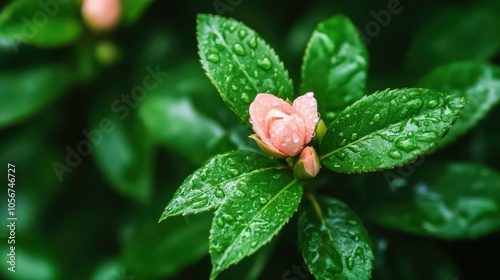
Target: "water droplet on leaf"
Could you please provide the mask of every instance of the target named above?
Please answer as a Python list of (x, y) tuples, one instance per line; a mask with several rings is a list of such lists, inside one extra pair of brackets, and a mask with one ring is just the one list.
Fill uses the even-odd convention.
[(256, 48), (257, 46), (257, 40), (255, 36), (251, 37), (248, 41), (248, 45), (252, 48)]
[(396, 139), (395, 144), (396, 147), (406, 152), (410, 152), (416, 149), (417, 149), (417, 147), (414, 140), (412, 138), (408, 138), (403, 137)]
[(240, 56), (244, 56), (246, 53), (245, 49), (244, 48), (241, 44), (237, 43), (236, 42), (233, 46), (233, 50), (236, 54)]
[(235, 195), (239, 197), (245, 197), (245, 193), (244, 192), (240, 190), (236, 190)]
[(381, 115), (377, 113), (377, 114), (374, 115), (372, 119), (374, 122), (379, 122), (381, 119)]
[(439, 101), (435, 99), (431, 100), (428, 102), (428, 104), (429, 108), (433, 108), (437, 106), (439, 103)]
[(266, 71), (271, 69), (272, 65), (272, 63), (269, 58), (265, 57), (264, 58), (258, 61), (257, 64), (259, 67)]
[(219, 62), (220, 58), (218, 54), (212, 53), (211, 53), (207, 55), (207, 60), (211, 62), (215, 63)]
[(393, 158), (394, 159), (400, 159), (402, 156), (400, 152), (396, 150), (392, 150), (388, 152), (389, 157)]
[(424, 133), (416, 135), (416, 136), (417, 141), (430, 142), (428, 143), (433, 142), (438, 138), (436, 133), (434, 132), (424, 132)]
[(238, 34), (240, 38), (240, 39), (244, 39), (245, 38), (247, 34), (246, 30), (240, 30), (238, 33)]
[(241, 99), (243, 102), (248, 104), (249, 102), (250, 104), (250, 99), (247, 93), (242, 93), (241, 95)]
[(202, 198), (194, 203), (192, 204), (193, 208), (201, 208), (208, 204), (208, 198), (206, 197), (202, 197)]

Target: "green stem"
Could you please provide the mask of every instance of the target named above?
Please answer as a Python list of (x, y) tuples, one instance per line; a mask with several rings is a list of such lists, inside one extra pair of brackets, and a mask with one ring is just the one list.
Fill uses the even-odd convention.
[(313, 193), (309, 191), (307, 191), (306, 196), (311, 202), (321, 222), (324, 223), (324, 219), (325, 220), (321, 209)]

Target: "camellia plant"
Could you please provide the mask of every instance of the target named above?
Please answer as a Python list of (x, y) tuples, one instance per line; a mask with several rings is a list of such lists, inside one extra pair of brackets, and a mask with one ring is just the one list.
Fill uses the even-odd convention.
[[(244, 125), (255, 132), (251, 137), (261, 150), (252, 148), (231, 151), (214, 156), (185, 180), (163, 212), (160, 221), (176, 215), (186, 215), (215, 210), (209, 237), (209, 248), (212, 264), (210, 279), (214, 279), (224, 270), (252, 254), (271, 241), (294, 214), (298, 210), (298, 244), (310, 272), (318, 279), (369, 279), (373, 266), (374, 255), (370, 238), (360, 219), (347, 205), (338, 199), (317, 194), (314, 188), (315, 178), (320, 172), (351, 173), (372, 172), (402, 166), (449, 143), (472, 127), (498, 100), (498, 93), (490, 95), (492, 102), (476, 111), (474, 107), (463, 110), (464, 118), (458, 118), (467, 101), (467, 93), (453, 91), (453, 86), (440, 88), (440, 82), (449, 73), (459, 74), (464, 69), (476, 69), (471, 73), (487, 73), (498, 76), (499, 72), (489, 66), (472, 63), (447, 66), (430, 73), (421, 81), (422, 88), (385, 89), (366, 96), (365, 89), (368, 64), (367, 50), (354, 25), (345, 16), (337, 15), (320, 23), (311, 36), (303, 60), (300, 90), (294, 91), (288, 72), (272, 48), (253, 30), (236, 20), (217, 16), (200, 14), (197, 20), (197, 34), (199, 54), (203, 68), (223, 99)], [(442, 170), (448, 179), (468, 168), (456, 165)], [(394, 212), (380, 213), (381, 223), (391, 227), (391, 215), (398, 215)], [(474, 236), (486, 233), (494, 227), (483, 225)], [(498, 183), (498, 177), (485, 171), (485, 176)], [(329, 174), (331, 188), (335, 188), (335, 174)], [(473, 85), (475, 80), (472, 76), (464, 81)], [(407, 231), (420, 233), (417, 225)]]

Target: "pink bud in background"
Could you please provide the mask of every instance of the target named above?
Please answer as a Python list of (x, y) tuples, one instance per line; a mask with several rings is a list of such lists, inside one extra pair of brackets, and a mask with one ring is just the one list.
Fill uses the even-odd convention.
[(305, 147), (302, 151), (298, 160), (294, 167), (294, 172), (297, 177), (302, 180), (308, 180), (313, 178), (319, 173), (320, 167), (320, 161), (313, 147)]
[(82, 14), (85, 21), (89, 27), (95, 31), (107, 31), (113, 29), (119, 22), (121, 14), (121, 5), (120, 0), (83, 0), (82, 10)]
[(269, 94), (258, 94), (249, 109), (251, 122), (254, 130), (258, 136), (251, 136), (268, 155), (278, 158), (282, 158), (288, 156), (294, 156), (300, 153), (306, 144), (309, 143), (314, 135), (315, 128), (320, 118), (317, 109), (317, 103), (313, 93), (310, 92), (295, 99), (292, 105), (273, 95)]

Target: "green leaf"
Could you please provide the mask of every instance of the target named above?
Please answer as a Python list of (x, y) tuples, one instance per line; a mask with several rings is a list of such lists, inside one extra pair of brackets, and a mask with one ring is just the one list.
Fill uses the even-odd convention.
[(133, 232), (131, 237), (125, 245), (122, 257), (125, 266), (131, 275), (140, 275), (141, 277), (149, 279), (161, 277), (173, 276), (190, 264), (199, 260), (208, 253), (208, 233), (212, 218), (210, 213), (185, 217), (175, 217), (163, 223), (159, 224), (153, 219), (148, 219), (141, 223)]
[(82, 141), (90, 141), (95, 161), (107, 182), (119, 193), (143, 202), (150, 197), (153, 185), (153, 142), (146, 132), (144, 125), (139, 119), (135, 111), (116, 94), (120, 92), (120, 86), (115, 84), (106, 89), (100, 91), (94, 105), (90, 119), (90, 127), (82, 130)]
[(479, 62), (459, 62), (441, 66), (435, 69), (423, 77), (418, 86), (430, 88), (460, 97), (466, 97), (469, 101), (464, 107), (458, 119), (444, 139), (440, 143), (441, 148), (450, 143), (476, 125), (476, 123), (486, 115), (500, 100), (500, 67), (495, 66)]
[(210, 210), (218, 207), (227, 196), (234, 192), (235, 185), (240, 181), (244, 180), (248, 180), (249, 176), (254, 176), (270, 170), (275, 171), (283, 168), (278, 162), (255, 152), (247, 151), (232, 151), (223, 154), (217, 155), (207, 161), (205, 165), (189, 176), (182, 184), (166, 207), (160, 219), (160, 222), (170, 216), (192, 214)]
[(229, 268), (217, 276), (218, 279), (227, 280), (232, 280), (236, 279), (241, 280), (256, 280), (260, 279), (265, 268), (268, 263), (274, 248), (276, 242), (272, 242), (267, 244), (250, 256), (244, 259), (236, 265)]
[(26, 118), (40, 110), (66, 92), (73, 82), (73, 77), (71, 72), (67, 68), (60, 66), (54, 65), (52, 66), (39, 66), (28, 69), (18, 73), (14, 72), (0, 74), (0, 104), (0, 127), (5, 127)]
[(336, 172), (352, 173), (373, 171), (398, 166), (411, 161), (423, 153), (435, 147), (437, 141), (445, 134), (457, 117), (465, 102), (463, 98), (454, 97), (429, 89), (410, 88), (404, 89), (384, 90), (365, 97), (355, 103), (342, 112), (339, 116), (329, 127), (323, 139), (320, 149), (320, 157), (326, 167)]
[(226, 121), (234, 117), (232, 113), (219, 98), (212, 98), (215, 91), (206, 78), (197, 61), (185, 63), (177, 67), (168, 77), (149, 92), (147, 98), (139, 104), (139, 114), (149, 133), (154, 140), (180, 156), (184, 157), (193, 163), (200, 166), (209, 158), (219, 152), (219, 146), (228, 140), (224, 138), (224, 126), (229, 126), (233, 123)]
[(289, 171), (266, 170), (258, 173), (252, 173), (236, 182), (233, 191), (215, 213), (210, 234), (209, 243), (212, 265), (211, 279), (215, 279), (220, 272), (237, 263), (245, 257), (252, 254), (272, 239), (279, 231), (297, 209), (302, 196), (302, 186)]
[(405, 186), (397, 189), (392, 195), (387, 195), (368, 211), (370, 218), (380, 224), (395, 229), (418, 234), (429, 235), (446, 239), (469, 238), (476, 238), (500, 229), (500, 174), (495, 171), (481, 165), (470, 163), (450, 163), (442, 164), (426, 165), (415, 171), (413, 175), (405, 180)]
[(70, 43), (79, 37), (83, 30), (82, 23), (76, 2), (72, 1), (62, 4), (57, 1), (14, 0), (11, 4), (4, 8), (0, 15), (0, 40), (4, 40), (10, 43), (17, 53), (17, 44), (21, 42), (43, 47), (54, 47), (64, 45)]
[(409, 50), (407, 58), (405, 63), (407, 68), (412, 75), (424, 73), (438, 65), (455, 61), (472, 59), (481, 60), (487, 60), (495, 56), (500, 49), (500, 19), (497, 12), (491, 7), (484, 6), (476, 8), (465, 7), (461, 9), (449, 10), (437, 15), (434, 19), (429, 21), (428, 23), (417, 36)]
[(198, 111), (193, 105), (190, 99), (186, 97), (182, 98), (173, 97), (166, 94), (157, 94), (149, 96), (140, 106), (140, 116), (144, 123), (150, 135), (158, 142), (166, 146), (181, 156), (188, 158), (193, 163), (200, 164), (212, 155), (212, 151), (216, 143), (224, 134), (224, 129), (217, 122)]
[(238, 116), (243, 123), (250, 127), (248, 107), (258, 93), (269, 93), (284, 99), (293, 99), (293, 85), (283, 64), (272, 48), (253, 30), (238, 21), (214, 15), (199, 14), (197, 20), (197, 34), (199, 54), (202, 65), (208, 76), (219, 92), (226, 103)]
[(305, 261), (313, 275), (318, 279), (369, 279), (371, 274), (373, 257), (370, 239), (358, 216), (346, 205), (342, 202), (333, 198), (323, 197), (318, 197), (317, 201), (311, 194), (310, 199), (311, 201), (299, 210), (299, 219), (298, 223), (299, 235), (299, 245)]
[(125, 23), (132, 24), (137, 21), (140, 17), (145, 11), (153, 2), (153, 0), (124, 0), (122, 1), (123, 9), (123, 20)]
[(346, 16), (338, 15), (320, 23), (314, 31), (309, 41), (304, 58), (302, 69), (302, 76), (301, 93), (313, 91), (318, 102), (318, 109), (324, 119), (328, 124), (347, 106), (365, 95), (365, 84), (367, 75), (368, 61), (368, 54), (363, 42), (352, 22)]

